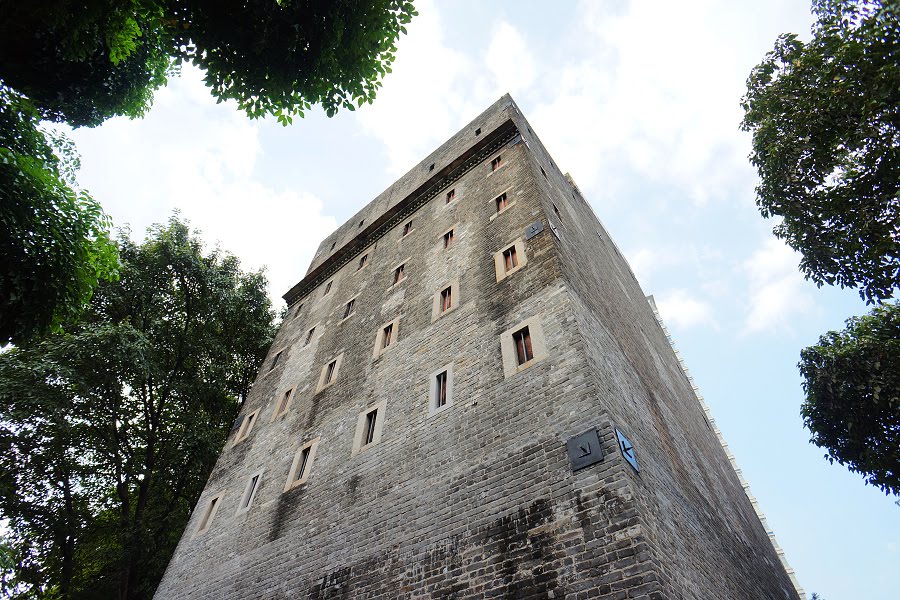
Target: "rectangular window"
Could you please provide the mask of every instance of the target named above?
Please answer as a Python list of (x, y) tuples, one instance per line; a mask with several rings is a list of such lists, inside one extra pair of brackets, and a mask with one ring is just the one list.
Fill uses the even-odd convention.
[(455, 240), (454, 235), (454, 230), (451, 230), (445, 233), (443, 237), (443, 244), (445, 249), (450, 248), (453, 244)]
[(446, 193), (446, 203), (449, 204), (455, 197), (455, 189), (452, 189)]
[(310, 344), (314, 336), (315, 331), (316, 327), (312, 327), (308, 332), (306, 337), (305, 339), (304, 346), (306, 346)]
[(375, 435), (375, 429), (378, 411), (375, 409), (367, 413), (366, 417), (364, 435), (362, 446), (370, 445), (374, 441)]
[(529, 328), (527, 326), (513, 333), (513, 340), (515, 348), (517, 364), (520, 366), (531, 360), (534, 356)]
[(208, 527), (211, 521), (212, 516), (216, 509), (219, 501), (221, 497), (214, 497), (210, 502), (205, 512), (201, 521), (198, 529), (200, 532), (205, 531)]
[(359, 270), (366, 266), (368, 261), (368, 256), (369, 255), (365, 254), (359, 259), (358, 265), (358, 269), (356, 270)]
[(503, 193), (495, 199), (496, 209), (497, 212), (500, 212), (505, 209), (509, 206), (508, 198), (506, 193)]
[(241, 504), (241, 508), (245, 509), (249, 508), (253, 498), (254, 493), (258, 484), (260, 476), (259, 474), (252, 477), (249, 485)]
[(300, 313), (303, 307), (303, 303), (299, 303), (297, 307), (294, 314), (295, 317), (299, 316)]
[(412, 221), (409, 221), (404, 225), (403, 229), (402, 236), (405, 236), (409, 234), (412, 230)]
[(491, 163), (491, 172), (495, 171), (501, 166), (502, 162), (502, 156), (498, 156), (492, 160)]
[(556, 203), (551, 203), (554, 211), (557, 217), (561, 222), (562, 220), (561, 215), (559, 210), (555, 204)]
[(303, 445), (297, 452), (294, 457), (283, 491), (286, 492), (306, 482), (308, 479), (312, 470), (317, 447), (320, 438), (317, 438)]
[(352, 315), (354, 311), (355, 299), (352, 299), (346, 303), (343, 315), (343, 318), (346, 318)]
[(441, 291), (440, 304), (440, 308), (441, 312), (445, 312), (452, 307), (452, 287), (448, 287)]
[(278, 364), (280, 361), (283, 351), (279, 351), (273, 358), (271, 363), (270, 370), (275, 368)]
[(282, 396), (277, 406), (274, 414), (273, 419), (276, 418), (286, 412), (293, 390), (294, 389), (288, 389)]
[(546, 180), (547, 176), (547, 175), (543, 167), (539, 167), (542, 175), (543, 175)]
[(361, 228), (363, 225), (365, 221), (364, 219), (362, 220), (360, 220), (358, 224), (358, 228)]
[(258, 409), (246, 415), (239, 427), (233, 443), (235, 445), (248, 437), (255, 423), (258, 413), (260, 409)]
[(393, 284), (396, 284), (402, 281), (405, 277), (405, 264), (401, 264), (401, 265), (397, 267), (394, 271), (393, 280)]
[(325, 290), (324, 288), (323, 296), (328, 294), (330, 291), (332, 287), (332, 281), (329, 281), (326, 285)]
[(435, 408), (441, 408), (447, 404), (448, 396), (447, 382), (448, 376), (447, 371), (443, 371), (436, 376), (435, 401)]
[(328, 384), (334, 381), (334, 374), (336, 367), (337, 360), (333, 360), (327, 365), (325, 374), (324, 383)]
[(311, 447), (308, 446), (302, 450), (299, 463), (295, 477), (295, 481), (303, 479), (305, 474), (311, 450)]
[(510, 271), (518, 266), (518, 262), (516, 250), (515, 246), (511, 246), (511, 247), (504, 251), (503, 250), (503, 254), (504, 266), (506, 271)]
[(383, 328), (382, 337), (382, 341), (381, 348), (382, 350), (386, 348), (392, 343), (393, 329), (393, 323), (392, 323)]

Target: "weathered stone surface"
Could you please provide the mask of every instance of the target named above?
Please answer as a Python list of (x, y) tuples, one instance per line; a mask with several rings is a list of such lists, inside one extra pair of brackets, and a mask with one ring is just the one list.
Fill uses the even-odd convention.
[[(797, 597), (629, 267), (576, 188), (560, 172), (510, 98), (505, 96), (323, 241), (307, 275), (287, 296), (293, 312), (280, 329), (270, 355), (284, 351), (274, 370), (265, 364), (241, 413), (262, 409), (247, 439), (225, 447), (155, 597), (160, 599), (361, 598), (600, 598), (769, 599)], [(547, 356), (504, 372), (500, 334), (536, 317)], [(604, 460), (572, 473), (565, 441), (592, 427), (599, 430)], [(361, 412), (384, 401), (379, 442), (352, 453)], [(442, 411), (429, 410), (430, 375), (452, 363), (452, 404)], [(493, 254), (522, 238), (528, 263), (498, 283)], [(284, 491), (293, 459), (304, 443), (320, 438), (306, 482)], [(615, 426), (633, 443), (641, 470), (635, 473), (618, 451)], [(436, 319), (434, 295), (454, 281), (455, 307)], [(249, 478), (264, 469), (250, 510), (237, 510)], [(392, 344), (379, 353), (375, 346), (378, 330), (396, 318)], [(195, 535), (211, 498), (225, 492), (206, 532)], [(320, 387), (323, 366), (341, 356), (336, 382)], [(287, 414), (273, 420), (276, 405), (290, 387), (295, 389)], [(511, 206), (497, 215), (494, 199), (505, 191)], [(526, 240), (526, 229), (540, 219), (545, 230)], [(406, 279), (393, 286), (393, 272), (402, 262)], [(453, 227), (454, 243), (445, 250), (442, 235)], [(477, 143), (486, 145), (483, 155), (466, 156)], [(353, 297), (354, 313), (344, 319), (344, 306)], [(500, 155), (503, 166), (491, 172), (491, 160)], [(412, 232), (401, 235), (410, 218)]]

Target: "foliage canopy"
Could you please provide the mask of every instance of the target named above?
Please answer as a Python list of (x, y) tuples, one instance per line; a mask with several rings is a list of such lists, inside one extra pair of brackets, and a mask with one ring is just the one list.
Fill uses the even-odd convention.
[(88, 194), (75, 186), (74, 175), (78, 167), (78, 158), (71, 143), (61, 136), (47, 138), (37, 127), (38, 117), (28, 102), (7, 88), (0, 86), (0, 258), (0, 345), (23, 342), (33, 336), (55, 330), (76, 317), (88, 301), (99, 280), (113, 278), (118, 268), (116, 249), (109, 235), (110, 223), (97, 202)]
[(747, 83), (742, 127), (754, 134), (751, 161), (758, 169), (757, 203), (764, 217), (781, 217), (774, 233), (803, 255), (800, 269), (820, 286), (825, 283), (857, 288), (869, 303), (891, 298), (900, 283), (900, 5), (889, 0), (814, 0), (813, 9), (817, 17), (811, 42), (805, 43), (792, 34), (782, 35), (764, 61), (754, 68)]
[(242, 273), (237, 258), (217, 250), (203, 255), (201, 243), (183, 223), (173, 218), (167, 225), (154, 227), (149, 238), (139, 246), (125, 237), (120, 238), (121, 279), (100, 284), (80, 324), (70, 331), (49, 335), (0, 355), (0, 515), (10, 521), (10, 538), (16, 554), (15, 583), (21, 597), (150, 599), (243, 401), (273, 337), (273, 314), (263, 273)]
[(232, 99), (251, 117), (274, 115), (284, 124), (314, 104), (320, 104), (330, 117), (340, 108), (350, 109), (372, 100), (395, 56), (397, 39), (416, 12), (411, 2), (403, 0), (97, 0), (24, 3), (0, 0), (0, 55), (6, 57), (0, 67), (0, 80), (32, 99), (44, 118), (78, 125), (96, 125), (114, 115), (140, 116), (147, 110), (155, 90), (164, 84), (171, 67), (185, 61), (203, 68), (212, 93), (219, 101)]
[(900, 495), (900, 302), (877, 307), (866, 316), (849, 318), (846, 329), (821, 336), (818, 344), (801, 351), (800, 373), (805, 377), (804, 387), (807, 397), (801, 409), (805, 424), (813, 434), (811, 442), (827, 450), (826, 457), (830, 462), (837, 462), (864, 476), (867, 482), (877, 486), (885, 492)]

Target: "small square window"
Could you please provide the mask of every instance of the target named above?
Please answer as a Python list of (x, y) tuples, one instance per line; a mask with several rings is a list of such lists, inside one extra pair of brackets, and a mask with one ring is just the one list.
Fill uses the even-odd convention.
[(279, 400), (272, 418), (273, 421), (287, 412), (293, 393), (293, 388), (291, 388), (284, 392), (284, 393)]
[(410, 221), (405, 224), (403, 228), (402, 235), (404, 237), (408, 235), (412, 230), (412, 225), (413, 223), (414, 222)]
[(441, 291), (440, 304), (440, 311), (445, 312), (452, 307), (452, 287), (448, 287)]
[(343, 318), (345, 319), (352, 315), (354, 312), (355, 299), (351, 299), (351, 300), (347, 302), (344, 308), (343, 314)]
[(270, 370), (274, 369), (280, 362), (281, 358), (283, 354), (283, 350), (278, 352), (277, 352), (273, 358), (270, 365)]
[(454, 230), (452, 229), (444, 234), (443, 239), (443, 246), (445, 249), (449, 248), (453, 245), (455, 241)]
[(382, 401), (377, 404), (366, 409), (358, 415), (356, 433), (353, 446), (352, 453), (354, 455), (375, 445), (381, 441), (386, 403), (386, 401)]
[(357, 270), (359, 270), (366, 266), (368, 263), (368, 256), (369, 255), (365, 254), (364, 255), (360, 257)]
[(323, 296), (327, 295), (330, 291), (332, 287), (333, 281), (329, 281), (326, 285), (325, 290), (324, 288)]
[(255, 423), (259, 410), (258, 409), (246, 415), (246, 416), (242, 421), (234, 440), (233, 445), (235, 445), (247, 438), (250, 434)]
[(432, 172), (434, 170), (435, 166), (435, 165), (433, 162), (429, 167), (429, 172)]
[(286, 492), (306, 482), (310, 475), (317, 448), (320, 438), (316, 438), (300, 448), (295, 455), (283, 491)]
[(401, 282), (405, 277), (405, 264), (401, 264), (394, 270), (393, 279), (393, 284), (395, 285)]
[(360, 220), (358, 224), (358, 228), (361, 228), (364, 224), (365, 220), (363, 219), (364, 220)]
[(335, 384), (339, 377), (339, 372), (344, 354), (341, 354), (324, 364), (321, 370), (315, 393), (317, 393)]
[(220, 492), (209, 499), (201, 518), (195, 531), (194, 536), (202, 535), (209, 529), (220, 506), (225, 492)]
[(477, 128), (475, 131), (475, 135), (477, 136), (481, 134), (481, 128)]
[(332, 251), (334, 250), (336, 246), (336, 242), (333, 242), (330, 248), (331, 252)]
[(373, 359), (376, 359), (389, 348), (397, 344), (399, 332), (399, 324), (400, 316), (392, 321), (384, 324), (377, 330), (375, 345), (373, 351)]
[(533, 359), (534, 356), (529, 328), (527, 326), (513, 333), (513, 340), (516, 352), (516, 357), (517, 365), (520, 366)]
[(527, 257), (525, 251), (525, 244), (520, 238), (500, 251), (494, 254), (494, 259), (497, 283), (501, 281), (512, 274), (521, 269), (527, 264)]
[(446, 203), (448, 204), (454, 200), (455, 196), (455, 189), (452, 189), (446, 193)]
[(548, 354), (541, 323), (539, 317), (532, 317), (509, 329), (501, 335), (500, 343), (503, 364), (504, 376), (509, 377), (529, 367), (539, 360), (546, 358)]
[(314, 337), (316, 327), (312, 327), (308, 332), (305, 339), (304, 346), (308, 346), (310, 344)]
[(508, 198), (506, 192), (495, 198), (496, 211), (499, 213), (508, 208), (509, 204)]
[(497, 170), (502, 164), (502, 157), (498, 155), (498, 156), (491, 161), (491, 171), (493, 172)]

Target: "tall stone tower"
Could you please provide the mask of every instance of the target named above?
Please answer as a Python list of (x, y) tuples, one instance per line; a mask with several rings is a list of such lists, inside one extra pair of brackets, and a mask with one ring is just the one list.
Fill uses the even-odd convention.
[(157, 591), (157, 599), (370, 598), (551, 598), (794, 599), (798, 597), (666, 337), (631, 270), (573, 182), (559, 170), (509, 96), (504, 96), (323, 241), (305, 277), (285, 295), (290, 310)]

